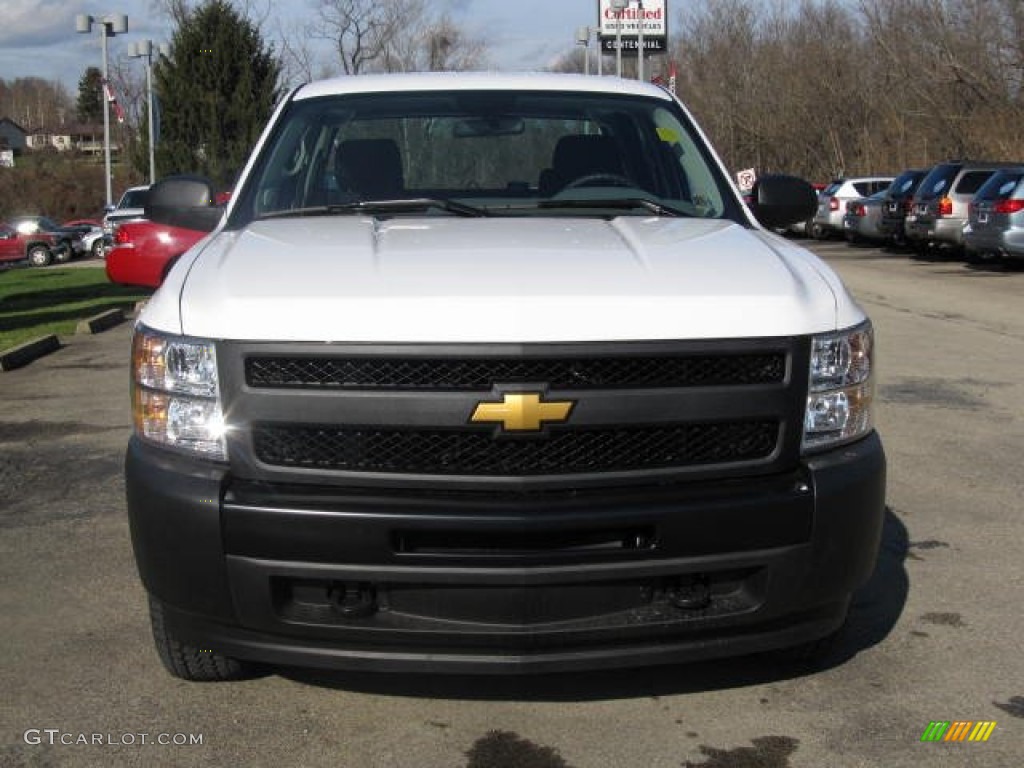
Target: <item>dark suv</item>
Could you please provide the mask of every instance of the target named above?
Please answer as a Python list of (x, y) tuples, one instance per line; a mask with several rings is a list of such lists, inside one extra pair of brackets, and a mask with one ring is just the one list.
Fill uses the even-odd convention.
[(896, 245), (905, 243), (904, 221), (910, 209), (912, 198), (928, 171), (923, 169), (910, 169), (900, 173), (890, 186), (883, 197), (879, 227), (880, 232)]
[(934, 166), (922, 180), (914, 197), (904, 225), (906, 236), (916, 250), (923, 253), (932, 247), (950, 247), (960, 250), (964, 244), (963, 229), (968, 219), (968, 207), (977, 191), (999, 168), (1017, 164), (1009, 162), (949, 161)]

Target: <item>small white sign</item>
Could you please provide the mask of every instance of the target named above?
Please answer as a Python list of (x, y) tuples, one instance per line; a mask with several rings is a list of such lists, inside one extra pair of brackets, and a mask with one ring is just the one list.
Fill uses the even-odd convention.
[(13, 150), (0, 150), (0, 167), (7, 168), (11, 168), (15, 167), (14, 155)]
[(757, 178), (755, 169), (751, 168), (749, 169), (741, 170), (736, 174), (737, 184), (741, 192), (748, 192), (752, 190)]

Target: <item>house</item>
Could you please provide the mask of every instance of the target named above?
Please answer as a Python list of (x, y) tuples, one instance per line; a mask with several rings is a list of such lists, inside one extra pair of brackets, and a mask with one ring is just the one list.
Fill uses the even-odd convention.
[[(57, 126), (45, 126), (37, 129), (28, 134), (26, 144), (27, 148), (34, 150), (52, 148), (62, 152), (72, 150), (88, 154), (100, 154), (103, 150), (103, 125), (79, 124), (68, 124)], [(111, 151), (116, 153), (119, 149), (119, 144), (111, 137)]]
[(8, 149), (17, 152), (23, 151), (27, 145), (27, 132), (11, 119), (6, 117), (0, 118), (0, 149)]

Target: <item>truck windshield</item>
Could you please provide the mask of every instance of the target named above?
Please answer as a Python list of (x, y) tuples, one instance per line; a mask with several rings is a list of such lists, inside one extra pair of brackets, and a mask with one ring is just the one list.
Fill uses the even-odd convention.
[[(568, 92), (498, 90), (364, 93), (295, 100), (287, 106), (236, 199), (229, 226), (241, 226), (254, 219), (309, 214), (366, 212), (358, 203), (404, 200), (452, 201), (495, 215), (659, 215), (738, 218), (738, 204), (700, 136), (672, 100), (638, 96)], [(432, 205), (431, 215), (451, 215), (453, 206)], [(416, 206), (391, 206), (393, 216), (405, 211), (424, 212)]]

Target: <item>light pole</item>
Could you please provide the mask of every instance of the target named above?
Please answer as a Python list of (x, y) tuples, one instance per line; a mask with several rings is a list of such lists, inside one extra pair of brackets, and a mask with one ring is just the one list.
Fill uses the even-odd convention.
[[(144, 58), (146, 62), (148, 121), (148, 146), (150, 177), (150, 184), (154, 184), (156, 180), (155, 149), (154, 96), (152, 78), (152, 69), (154, 50), (152, 40), (137, 41), (132, 47), (132, 51), (129, 55), (133, 58)], [(167, 56), (169, 52), (168, 46), (161, 44), (157, 50), (158, 55)]]
[[(94, 23), (101, 25), (102, 51), (102, 75), (105, 91), (109, 86), (108, 55), (107, 38), (120, 33), (126, 33), (128, 29), (127, 15), (121, 14), (111, 14), (101, 17), (96, 17), (85, 14), (78, 14), (76, 18), (76, 32), (90, 34)], [(112, 202), (111, 161), (110, 154), (110, 129), (109, 102), (104, 92), (103, 104), (104, 126), (105, 186), (107, 208), (111, 208)]]
[(589, 76), (589, 44), (591, 31), (589, 26), (577, 27), (576, 38), (577, 45), (583, 46), (584, 52), (584, 74)]
[(637, 78), (640, 82), (644, 80), (644, 17), (643, 0), (638, 0), (638, 12), (639, 16), (638, 29), (638, 74)]
[(622, 17), (623, 11), (630, 5), (630, 0), (611, 0), (611, 7), (617, 12), (616, 41), (616, 75), (622, 78), (622, 60), (621, 41)]

